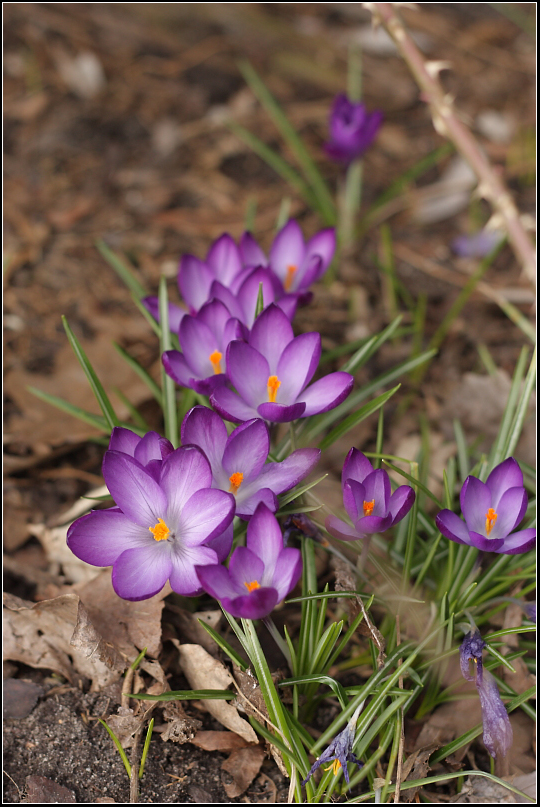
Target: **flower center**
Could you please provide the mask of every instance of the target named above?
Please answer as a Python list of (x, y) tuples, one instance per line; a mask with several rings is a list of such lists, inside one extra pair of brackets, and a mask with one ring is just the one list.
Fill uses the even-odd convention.
[(244, 583), (249, 593), (250, 593), (255, 590), (260, 588), (260, 585), (257, 580), (253, 580), (253, 581)]
[(363, 502), (363, 506), (364, 516), (369, 516), (372, 514), (375, 504), (375, 500), (371, 500), (373, 501), (365, 501)]
[(222, 357), (222, 353), (216, 350), (208, 357), (213, 367), (214, 374), (222, 374), (221, 364), (220, 364)]
[(229, 491), (235, 495), (240, 487), (242, 483), (243, 479), (243, 472), (235, 472), (229, 477), (230, 485)]
[(332, 765), (327, 768), (323, 770), (327, 771), (332, 769), (335, 776), (338, 774), (339, 770), (342, 766), (340, 761), (338, 760), (340, 759), (335, 759), (332, 764)]
[(493, 528), (496, 522), (498, 515), (493, 508), (489, 508), (486, 514), (486, 532), (488, 536)]
[(268, 401), (274, 403), (276, 402), (276, 398), (277, 392), (281, 384), (277, 376), (273, 375), (268, 378), (267, 386), (268, 394)]
[(287, 292), (291, 288), (294, 276), (298, 268), (294, 265), (287, 265), (287, 272), (286, 277), (284, 283), (284, 287)]
[(158, 541), (166, 540), (170, 534), (170, 530), (162, 518), (159, 518), (158, 521), (154, 527), (149, 527), (149, 531), (151, 531), (155, 540)]

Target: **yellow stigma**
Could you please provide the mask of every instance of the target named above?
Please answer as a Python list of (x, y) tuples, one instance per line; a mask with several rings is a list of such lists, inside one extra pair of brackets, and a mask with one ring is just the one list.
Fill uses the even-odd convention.
[(335, 776), (337, 775), (341, 767), (341, 763), (339, 759), (335, 759), (332, 764), (332, 765), (327, 768), (323, 770), (327, 771), (332, 769)]
[(244, 584), (246, 587), (249, 593), (250, 593), (255, 590), (260, 588), (260, 584), (255, 580), (252, 581), (248, 583), (246, 581)]
[(269, 402), (276, 403), (276, 398), (277, 392), (281, 384), (277, 376), (273, 375), (268, 378), (267, 386), (268, 394), (268, 398)]
[(493, 528), (496, 522), (498, 515), (493, 508), (489, 508), (486, 514), (486, 530), (488, 536)]
[(222, 374), (221, 364), (220, 364), (222, 357), (222, 353), (216, 350), (208, 357), (213, 367), (214, 374)]
[(243, 472), (235, 472), (229, 477), (230, 485), (229, 491), (235, 495), (240, 487), (242, 483), (243, 479)]
[(363, 506), (364, 516), (368, 516), (372, 514), (374, 507), (375, 503), (375, 499), (371, 501), (365, 501), (363, 502)]
[(287, 272), (286, 277), (284, 283), (284, 287), (287, 292), (292, 284), (295, 272), (297, 271), (297, 267), (294, 265), (287, 265)]
[(158, 541), (166, 540), (170, 534), (170, 530), (163, 520), (164, 519), (159, 518), (158, 521), (154, 527), (149, 527), (149, 529), (153, 534), (155, 540)]

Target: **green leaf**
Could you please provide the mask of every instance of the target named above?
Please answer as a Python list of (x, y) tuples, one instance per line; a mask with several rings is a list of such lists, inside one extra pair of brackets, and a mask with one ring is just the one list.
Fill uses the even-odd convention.
[(132, 270), (111, 250), (103, 240), (99, 239), (95, 242), (98, 250), (107, 262), (115, 271), (125, 284), (133, 293), (139, 299), (148, 295), (144, 287), (135, 276)]
[[(162, 366), (161, 370), (162, 380), (162, 388), (163, 410), (165, 425), (165, 435), (176, 449), (178, 445), (178, 434), (177, 413), (175, 391), (175, 383), (173, 379), (169, 377)], [(168, 311), (168, 297), (166, 281), (165, 277), (161, 277), (159, 287), (159, 314), (161, 327), (160, 350), (161, 354), (171, 349), (171, 336), (169, 328)]]
[(98, 720), (106, 729), (113, 741), (119, 753), (125, 767), (128, 777), (131, 778), (131, 766), (128, 760), (124, 750), (119, 740), (113, 731), (103, 719), (98, 718)]
[(116, 426), (120, 426), (120, 422), (106, 394), (104, 389), (77, 338), (71, 329), (65, 316), (62, 316), (62, 320), (67, 337), (88, 379), (110, 431)]
[(244, 660), (240, 657), (227, 641), (222, 637), (209, 625), (204, 620), (198, 617), (198, 621), (204, 629), (238, 667), (244, 671), (249, 667)]
[(299, 487), (297, 487), (283, 495), (279, 501), (281, 509), (290, 502), (296, 499), (317, 485), (326, 478), (329, 474), (324, 474), (316, 480)]
[[(490, 454), (489, 461), (485, 467), (484, 472), (481, 476), (486, 477), (491, 470), (505, 459), (506, 448), (508, 443), (512, 425), (514, 421), (524, 373), (529, 351), (526, 347), (523, 347), (519, 356), (505, 408), (497, 436), (492, 446)], [(480, 480), (485, 482), (485, 477)]]
[(410, 482), (412, 486), (421, 490), (436, 503), (439, 509), (443, 509), (443, 505), (426, 486), (420, 483), (418, 479), (399, 468), (383, 458), (383, 463), (400, 475), (402, 476)]
[(202, 690), (183, 690), (166, 692), (159, 695), (151, 695), (144, 693), (131, 694), (129, 697), (146, 701), (168, 701), (179, 700), (183, 701), (213, 699), (217, 699), (230, 700), (236, 698), (236, 693), (229, 690), (207, 689)]
[(260, 281), (256, 305), (255, 314), (255, 320), (264, 309), (263, 285)]
[(319, 447), (323, 452), (338, 439), (383, 406), (397, 391), (401, 385), (398, 385), (391, 390), (382, 394), (359, 409), (348, 417), (320, 441)]
[(348, 706), (349, 700), (345, 690), (339, 682), (327, 675), (317, 674), (313, 673), (292, 678), (286, 679), (278, 684), (281, 687), (296, 685), (302, 685), (312, 683), (322, 684), (330, 687), (339, 700), (343, 709)]
[(535, 347), (527, 375), (525, 379), (523, 391), (515, 413), (505, 447), (504, 452), (505, 459), (512, 456), (519, 440), (528, 411), (530, 398), (535, 385), (536, 375), (536, 345)]
[(144, 772), (145, 765), (149, 748), (151, 737), (153, 730), (155, 720), (153, 717), (150, 721), (147, 731), (139, 768), (139, 779), (142, 779)]
[(82, 421), (104, 433), (108, 431), (108, 425), (104, 418), (86, 411), (81, 408), (70, 403), (59, 397), (50, 394), (28, 385), (27, 390), (40, 399)]

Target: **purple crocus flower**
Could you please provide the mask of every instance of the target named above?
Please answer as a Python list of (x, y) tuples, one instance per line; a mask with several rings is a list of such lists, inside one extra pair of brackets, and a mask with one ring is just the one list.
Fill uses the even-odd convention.
[(404, 518), (411, 508), (415, 499), (415, 493), (409, 485), (399, 486), (392, 495), (390, 480), (387, 472), (382, 469), (375, 470), (367, 457), (355, 448), (351, 448), (344, 463), (342, 474), (342, 490), (345, 509), (353, 524), (352, 526), (334, 516), (327, 517), (325, 524), (327, 531), (338, 539), (347, 541), (360, 539), (377, 532), (381, 532), (391, 527)]
[[(168, 302), (168, 316), (169, 328), (171, 332), (177, 333), (183, 318), (189, 312), (174, 303)], [(149, 296), (142, 298), (141, 302), (147, 310), (158, 323), (160, 322), (159, 307), (159, 300), (157, 296)]]
[[(110, 509), (93, 511), (75, 521), (68, 530), (67, 544), (77, 557), (94, 566), (113, 566), (112, 581), (116, 593), (125, 600), (140, 600), (148, 598), (159, 592), (169, 579), (173, 590), (180, 594), (189, 596), (200, 592), (200, 584), (194, 569), (197, 564), (213, 564), (228, 554), (231, 547), (211, 546), (212, 540), (221, 536), (233, 519), (235, 504), (232, 494), (211, 488), (212, 474), (209, 462), (199, 448), (188, 446), (171, 451), (162, 461), (158, 480), (155, 466), (150, 470), (126, 451), (108, 450), (103, 459), (103, 477), (117, 506)], [(131, 451), (127, 436), (117, 432), (113, 439)]]
[(211, 565), (197, 566), (196, 570), (201, 584), (206, 591), (220, 602), (225, 610), (234, 616), (249, 619), (260, 619), (268, 616), (275, 606), (284, 599), (294, 587), (300, 577), (302, 568), (301, 552), (297, 549), (284, 547), (282, 534), (277, 520), (265, 504), (261, 502), (256, 509), (248, 525), (246, 542), (246, 546), (236, 547), (230, 559), (228, 569), (221, 565)]
[(361, 769), (363, 765), (357, 758), (353, 752), (356, 729), (356, 717), (354, 716), (346, 726), (334, 739), (312, 766), (306, 778), (302, 781), (302, 785), (306, 784), (313, 774), (322, 764), (333, 761), (333, 764), (324, 770), (333, 770), (334, 776), (336, 776), (342, 767), (346, 782), (349, 784), (349, 777), (347, 763), (351, 762), (357, 765)]
[(346, 165), (361, 157), (373, 141), (383, 121), (383, 113), (377, 110), (369, 114), (364, 104), (351, 102), (346, 95), (342, 94), (336, 97), (331, 111), (329, 123), (330, 139), (325, 145), (326, 154), (332, 159)]
[(241, 338), (244, 332), (238, 320), (234, 319), (225, 305), (218, 300), (212, 300), (204, 304), (196, 316), (186, 315), (181, 321), (179, 331), (179, 341), (183, 352), (172, 350), (163, 353), (162, 361), (166, 371), (180, 386), (191, 388), (201, 394), (209, 395), (216, 387), (226, 383), (225, 366), (225, 355), (228, 344), (233, 340)]
[(127, 454), (137, 460), (158, 482), (161, 472), (162, 461), (173, 452), (174, 448), (168, 439), (162, 437), (156, 432), (152, 431), (141, 437), (127, 428), (115, 427), (112, 432), (109, 444), (109, 449)]
[[(492, 757), (504, 757), (512, 745), (513, 734), (507, 711), (502, 701), (494, 678), (489, 671), (483, 669), (482, 658), (482, 650), (487, 647), (478, 630), (472, 630), (465, 636), (460, 648), (460, 664), (462, 673), (466, 680), (475, 682), (480, 699), (483, 725), (483, 741), (488, 751)], [(469, 671), (470, 662), (473, 662), (473, 675)]]
[(259, 417), (271, 422), (286, 422), (330, 410), (343, 401), (351, 391), (354, 381), (350, 374), (342, 372), (329, 374), (307, 387), (317, 368), (321, 352), (321, 338), (319, 333), (306, 333), (295, 338), (290, 322), (282, 310), (276, 304), (270, 304), (257, 318), (249, 335), (248, 342), (232, 341), (227, 350), (227, 375), (236, 392), (221, 386), (213, 392), (210, 399), (213, 407), (226, 419), (237, 423)]
[(242, 518), (249, 518), (262, 500), (273, 513), (277, 510), (277, 495), (291, 489), (310, 473), (318, 461), (321, 453), (319, 449), (309, 448), (296, 450), (282, 462), (266, 462), (270, 447), (269, 433), (265, 422), (259, 418), (248, 421), (239, 426), (228, 436), (226, 427), (221, 417), (210, 409), (199, 405), (190, 410), (184, 419), (181, 431), (183, 444), (194, 444), (204, 452), (209, 461), (213, 476), (212, 486), (232, 493), (236, 501), (236, 515)]
[(322, 277), (329, 265), (335, 252), (336, 240), (334, 228), (328, 228), (316, 233), (306, 244), (299, 224), (294, 220), (289, 220), (276, 236), (271, 247), (268, 259), (251, 234), (245, 232), (240, 241), (240, 252), (245, 265), (268, 266), (272, 272), (278, 299), (291, 294), (296, 296), (303, 305), (310, 301), (311, 295), (308, 291), (310, 285)]
[(537, 531), (533, 528), (525, 529), (512, 533), (522, 520), (527, 507), (527, 495), (523, 485), (523, 475), (517, 461), (510, 457), (494, 468), (485, 484), (473, 476), (467, 477), (460, 493), (460, 503), (465, 522), (448, 509), (441, 511), (436, 518), (436, 524), (441, 533), (451, 540), (460, 543), (474, 546), (481, 550), (509, 554), (518, 554), (526, 552), (534, 545)]
[(472, 235), (462, 235), (457, 237), (452, 241), (451, 246), (454, 253), (460, 257), (482, 258), (490, 254), (495, 248), (504, 238), (504, 234), (499, 231), (483, 229)]
[(218, 281), (213, 282), (210, 292), (211, 296), (223, 302), (232, 316), (239, 320), (246, 328), (245, 335), (252, 328), (255, 317), (260, 287), (262, 283), (263, 308), (274, 302), (283, 310), (289, 320), (293, 320), (298, 302), (297, 295), (287, 295), (279, 299), (269, 270), (259, 267), (255, 269), (248, 268), (247, 272), (239, 277), (240, 282), (236, 293)]

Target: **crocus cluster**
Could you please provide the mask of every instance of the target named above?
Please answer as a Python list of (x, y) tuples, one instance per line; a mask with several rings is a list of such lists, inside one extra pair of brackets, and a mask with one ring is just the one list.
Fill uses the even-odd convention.
[(346, 95), (342, 94), (336, 97), (331, 111), (329, 123), (330, 139), (325, 145), (326, 154), (335, 161), (348, 165), (356, 159), (360, 158), (369, 147), (375, 138), (383, 120), (383, 113), (377, 110), (368, 113), (364, 103), (355, 103), (349, 100)]
[[(496, 683), (491, 673), (483, 668), (482, 652), (486, 645), (478, 630), (474, 629), (465, 636), (460, 648), (460, 664), (462, 674), (466, 680), (475, 682), (480, 699), (483, 725), (483, 741), (488, 751), (492, 757), (504, 757), (512, 745), (513, 735), (511, 726), (507, 711), (500, 697)], [(471, 662), (473, 670), (471, 674)]]
[[(231, 607), (231, 613), (258, 618), (268, 614), (296, 583), (302, 567), (298, 550), (285, 547), (279, 526), (273, 514), (277, 510), (279, 494), (290, 489), (309, 474), (319, 459), (320, 450), (307, 448), (295, 451), (281, 463), (267, 462), (270, 444), (267, 425), (259, 418), (244, 423), (229, 434), (219, 415), (204, 406), (197, 406), (187, 414), (182, 425), (183, 446), (175, 450), (169, 441), (152, 432), (140, 437), (128, 429), (115, 427), (103, 463), (103, 475), (116, 507), (94, 511), (74, 522), (68, 530), (68, 545), (77, 557), (95, 566), (112, 566), (112, 582), (116, 593), (125, 599), (138, 600), (150, 597), (160, 591), (169, 579), (173, 591), (186, 596), (193, 596), (205, 589)], [(233, 518), (235, 514), (244, 519), (256, 519), (248, 529), (248, 551), (240, 546), (233, 554), (228, 572), (220, 566), (230, 552), (233, 540)], [(236, 585), (244, 567), (250, 575), (248, 591)], [(228, 588), (220, 586), (228, 573), (232, 580)], [(241, 594), (243, 598), (239, 605), (233, 603)]]
[(387, 472), (382, 469), (375, 470), (367, 457), (356, 448), (352, 448), (348, 454), (344, 463), (342, 474), (342, 488), (344, 507), (352, 523), (352, 525), (334, 516), (327, 517), (325, 525), (329, 533), (341, 540), (350, 541), (364, 538), (374, 533), (387, 530), (405, 517), (414, 503), (415, 493), (409, 485), (400, 486), (392, 494), (390, 480)]
[(510, 457), (494, 468), (485, 484), (473, 475), (466, 478), (460, 493), (460, 505), (465, 521), (448, 509), (441, 511), (436, 518), (437, 527), (443, 535), (456, 542), (473, 546), (485, 551), (509, 554), (519, 554), (528, 551), (534, 544), (536, 537), (536, 531), (533, 527), (512, 532), (521, 522), (527, 508), (527, 496), (523, 483), (523, 474), (516, 460)]

